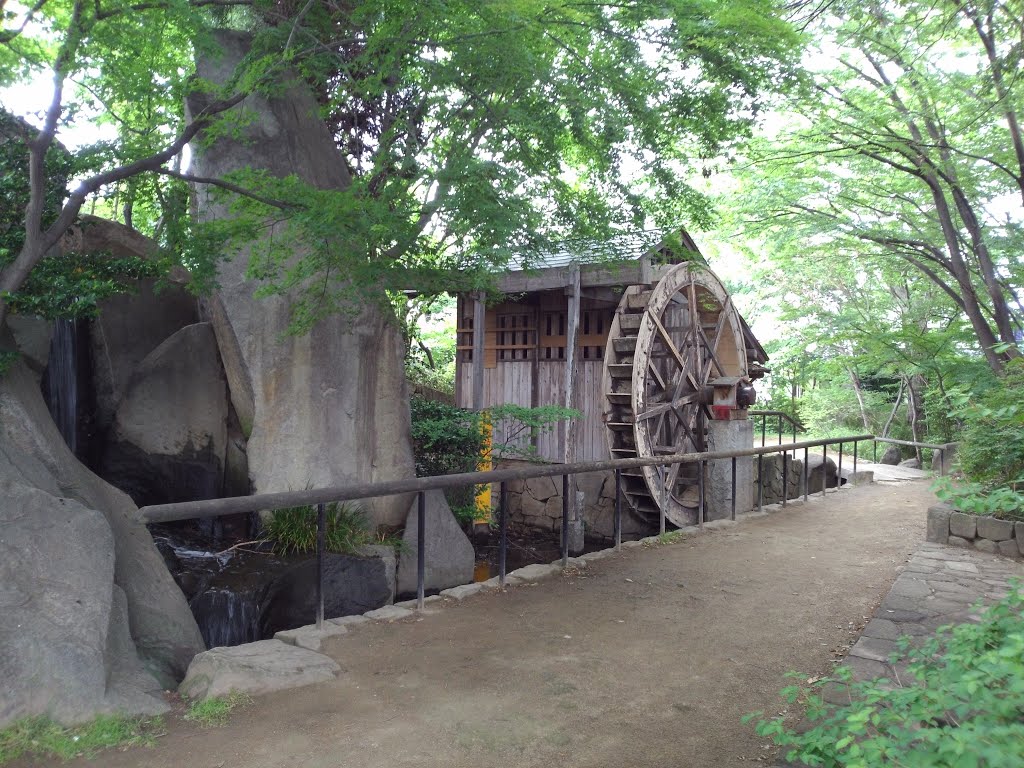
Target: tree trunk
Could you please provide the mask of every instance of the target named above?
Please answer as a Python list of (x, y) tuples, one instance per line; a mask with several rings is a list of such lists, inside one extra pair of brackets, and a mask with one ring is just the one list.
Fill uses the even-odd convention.
[(862, 383), (857, 372), (851, 367), (847, 368), (857, 398), (863, 425), (866, 432), (871, 430), (869, 417), (864, 400)]
[[(247, 451), (254, 492), (265, 493), (414, 476), (402, 336), (381, 295), (376, 301), (369, 286), (357, 317), (333, 317), (320, 321), (306, 336), (287, 335), (291, 303), (287, 296), (253, 297), (259, 283), (246, 277), (247, 253), (220, 265), (218, 293), (208, 303), (230, 387), (232, 401), (248, 437)], [(272, 98), (250, 97), (242, 105), (253, 117), (240, 140), (224, 136), (211, 145), (194, 145), (192, 173), (202, 177), (218, 177), (243, 168), (264, 169), (277, 178), (293, 175), (320, 189), (346, 189), (352, 180), (326, 126), (317, 116), (317, 104), (306, 87), (296, 80)], [(201, 55), (196, 63), (199, 76), (224, 84), (248, 51), (249, 35), (221, 30), (217, 54)], [(392, 525), (404, 522), (410, 499), (390, 497), (371, 502), (375, 522)], [(207, 220), (231, 217), (228, 203), (201, 187), (197, 191), (198, 216)], [(203, 107), (203, 95), (194, 93), (187, 106), (193, 114)]]

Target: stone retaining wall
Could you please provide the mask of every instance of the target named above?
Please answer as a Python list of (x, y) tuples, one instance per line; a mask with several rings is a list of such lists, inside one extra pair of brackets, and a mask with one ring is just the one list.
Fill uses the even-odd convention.
[(927, 540), (931, 542), (967, 548), (973, 548), (984, 552), (1000, 554), (1009, 557), (1024, 558), (1024, 522), (1017, 522), (973, 515), (956, 511), (948, 504), (940, 503), (928, 509)]

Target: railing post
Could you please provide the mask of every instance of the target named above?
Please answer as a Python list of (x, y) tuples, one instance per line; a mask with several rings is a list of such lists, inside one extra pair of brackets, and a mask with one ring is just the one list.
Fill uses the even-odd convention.
[(737, 503), (736, 497), (737, 483), (737, 459), (734, 455), (731, 459), (731, 520), (736, 521)]
[(324, 620), (324, 573), (325, 569), (324, 552), (326, 545), (326, 505), (320, 502), (317, 506), (317, 572), (316, 595), (317, 604), (316, 621), (317, 629), (322, 631)]
[(661, 470), (662, 489), (661, 498), (659, 506), (659, 535), (665, 534), (666, 530), (666, 510), (668, 502), (668, 489), (667, 485), (668, 475), (668, 469), (666, 465), (662, 465), (658, 468)]
[(763, 469), (763, 454), (758, 454), (758, 510), (760, 513), (763, 509), (763, 490), (764, 486)]
[(858, 442), (854, 440), (853, 447), (853, 472), (856, 476), (858, 465)]
[(843, 443), (841, 440), (839, 443), (839, 448), (837, 472), (837, 492), (841, 489), (842, 483), (842, 469), (843, 447)]
[(877, 463), (877, 440), (872, 440), (872, 446), (873, 450), (872, 452), (873, 458), (872, 463)]
[(822, 484), (823, 482), (822, 496), (825, 497), (827, 490), (827, 445), (823, 443), (822, 448)]
[(705, 487), (704, 472), (705, 462), (702, 460), (698, 460), (698, 491), (699, 495), (698, 502), (698, 519), (699, 527), (703, 529), (706, 514), (705, 503)]
[(788, 503), (788, 473), (789, 457), (788, 452), (782, 452), (780, 455), (783, 461), (782, 476), (782, 506), (786, 507)]
[(783, 435), (783, 430), (784, 426), (783, 417), (781, 413), (778, 417), (778, 444), (781, 445), (783, 441), (782, 439)]
[(938, 450), (940, 462), (939, 472), (940, 476), (944, 476), (945, 462), (945, 448)]
[(622, 507), (621, 509), (622, 495), (621, 490), (622, 474), (620, 469), (615, 469), (615, 500), (613, 530), (614, 540), (614, 544), (616, 551), (621, 551), (621, 533), (622, 535), (621, 525), (622, 521), (621, 517)]
[(761, 433), (762, 441), (761, 446), (764, 447), (766, 440), (766, 421), (767, 417), (766, 413), (761, 415), (762, 424)]
[(425, 493), (421, 491), (417, 496), (417, 608), (422, 610), (424, 606), (425, 594), (425, 528), (426, 508)]
[[(793, 425), (793, 443), (795, 444), (797, 441), (797, 424), (794, 419), (792, 423)], [(793, 454), (794, 461), (796, 457), (796, 452), (794, 449)]]
[(499, 488), (499, 586), (504, 588), (506, 579), (507, 530), (507, 491), (505, 482), (501, 482)]
[(809, 448), (805, 447), (804, 450), (803, 475), (804, 481), (804, 498), (805, 504), (809, 499)]
[(562, 565), (563, 569), (568, 567), (569, 535), (569, 474), (562, 474), (562, 518), (561, 551)]

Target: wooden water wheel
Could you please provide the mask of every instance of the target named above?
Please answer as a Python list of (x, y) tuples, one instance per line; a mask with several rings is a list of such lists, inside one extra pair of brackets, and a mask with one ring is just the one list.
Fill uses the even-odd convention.
[[(722, 284), (708, 269), (689, 263), (674, 266), (654, 287), (630, 286), (624, 292), (610, 328), (604, 363), (604, 390), (609, 405), (606, 411), (607, 437), (612, 458), (648, 457), (706, 451), (707, 420), (712, 417), (712, 381), (723, 377), (747, 377), (747, 353), (740, 318)], [(695, 523), (699, 504), (697, 464), (667, 467), (647, 467), (623, 472), (623, 491), (628, 502), (639, 514), (656, 520), (664, 506), (666, 518), (678, 527)]]

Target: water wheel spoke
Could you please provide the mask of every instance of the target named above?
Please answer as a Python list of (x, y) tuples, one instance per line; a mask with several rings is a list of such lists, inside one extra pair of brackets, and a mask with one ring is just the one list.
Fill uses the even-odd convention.
[(652, 359), (648, 366), (648, 370), (651, 374), (662, 391), (668, 392), (668, 387), (664, 379), (658, 370)]
[(655, 313), (648, 311), (648, 315), (652, 320), (665, 345), (678, 364), (681, 370), (685, 370), (687, 365), (668, 332), (665, 328), (661, 321)]
[(639, 414), (634, 417), (634, 422), (639, 422), (643, 420), (648, 420), (662, 414), (666, 411), (692, 403), (696, 395), (692, 393), (675, 399), (669, 402), (658, 404)]

